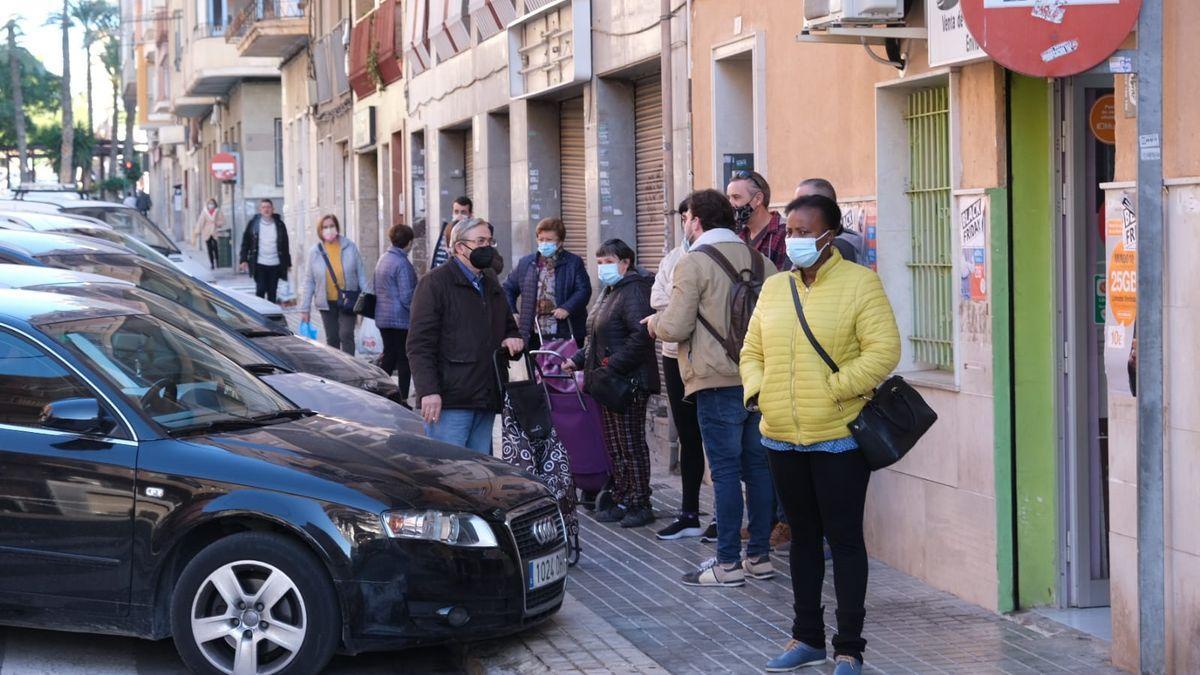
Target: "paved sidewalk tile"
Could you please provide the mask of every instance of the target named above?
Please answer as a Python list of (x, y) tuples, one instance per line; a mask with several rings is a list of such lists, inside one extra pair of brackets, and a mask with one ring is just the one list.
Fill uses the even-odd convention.
[[(774, 554), (777, 576), (771, 581), (749, 581), (739, 589), (693, 588), (680, 585), (678, 577), (715, 553), (714, 545), (700, 543), (697, 538), (665, 543), (654, 538), (655, 526), (631, 530), (597, 523), (588, 515), (581, 516), (583, 559), (571, 573), (570, 595), (608, 623), (638, 649), (671, 673), (760, 672), (788, 639), (791, 620), (791, 588), (786, 553)], [(1118, 672), (1110, 665), (1107, 643), (1046, 620), (1037, 631), (959, 599), (878, 562), (871, 561), (865, 630), (867, 671), (896, 673), (977, 672), (1017, 673), (1080, 672)], [(679, 501), (675, 481), (655, 484), (655, 504), (662, 527)], [(825, 577), (826, 622), (833, 621), (834, 600), (831, 567)], [(702, 506), (711, 511), (711, 490), (705, 490)], [(831, 672), (832, 663), (811, 672)]]

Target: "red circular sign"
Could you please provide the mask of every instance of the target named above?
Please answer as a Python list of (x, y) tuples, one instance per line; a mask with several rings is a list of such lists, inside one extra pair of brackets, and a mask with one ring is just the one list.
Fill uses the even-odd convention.
[(238, 165), (236, 156), (230, 153), (222, 152), (214, 155), (211, 160), (210, 165), (210, 171), (214, 178), (220, 181), (234, 181), (237, 177), (237, 167)]
[(1141, 6), (1141, 0), (961, 0), (963, 14), (971, 34), (989, 56), (1008, 69), (1034, 77), (1065, 77), (1089, 70), (1114, 53), (1134, 28)]

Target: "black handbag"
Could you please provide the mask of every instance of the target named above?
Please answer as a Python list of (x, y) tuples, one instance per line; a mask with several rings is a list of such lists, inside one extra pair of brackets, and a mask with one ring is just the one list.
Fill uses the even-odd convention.
[(354, 291), (343, 289), (338, 282), (331, 263), (323, 244), (317, 244), (326, 266), (329, 275), (333, 282), (338, 295), (337, 307), (342, 313), (355, 315), (361, 292), (354, 289)]
[(637, 385), (631, 377), (621, 375), (606, 365), (586, 373), (584, 391), (605, 407), (617, 413), (625, 412), (636, 396), (638, 389)]
[[(937, 416), (917, 391), (900, 376), (892, 376), (877, 388), (856, 419), (848, 425), (849, 429), (871, 470), (883, 469), (902, 459), (937, 420)], [(820, 344), (806, 321), (794, 278), (789, 278), (794, 305), (801, 327), (812, 346), (834, 373), (840, 372), (838, 366)]]
[(353, 309), (353, 313), (360, 315), (366, 318), (375, 319), (376, 305), (377, 298), (375, 294), (366, 292), (362, 292), (358, 297)]
[(544, 378), (540, 367), (527, 351), (523, 353), (528, 376), (526, 380), (504, 382), (500, 369), (500, 362), (495, 356), (508, 356), (507, 351), (502, 349), (493, 357), (493, 362), (496, 367), (498, 389), (508, 397), (508, 405), (511, 409), (514, 419), (519, 426), (531, 440), (543, 441), (550, 437), (553, 427), (549, 397)]

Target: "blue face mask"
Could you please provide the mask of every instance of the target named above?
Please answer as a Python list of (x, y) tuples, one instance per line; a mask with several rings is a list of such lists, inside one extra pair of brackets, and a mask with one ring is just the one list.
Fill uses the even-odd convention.
[(558, 251), (558, 244), (554, 242), (538, 242), (537, 249), (540, 255), (544, 257), (551, 257)]
[(612, 286), (619, 282), (622, 278), (618, 263), (605, 263), (598, 265), (598, 278), (602, 285), (607, 286)]
[(818, 248), (817, 242), (831, 232), (828, 231), (816, 238), (790, 237), (785, 240), (787, 254), (792, 263), (798, 268), (805, 269), (815, 264), (824, 250), (828, 245)]

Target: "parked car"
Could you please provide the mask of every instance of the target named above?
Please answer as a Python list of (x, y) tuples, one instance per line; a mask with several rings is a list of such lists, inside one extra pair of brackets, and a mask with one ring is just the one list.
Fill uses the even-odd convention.
[(269, 355), (259, 350), (252, 340), (215, 322), (184, 306), (137, 287), (132, 283), (93, 274), (62, 269), (24, 265), (0, 264), (0, 288), (43, 291), (112, 303), (148, 314), (192, 335), (253, 374), (292, 402), (328, 416), (339, 417), (370, 425), (423, 434), (425, 429), (419, 415), (399, 404), (380, 396), (318, 376), (297, 372), (274, 363)]
[(30, 198), (34, 200), (41, 201), (79, 200), (88, 198), (87, 194), (77, 186), (72, 184), (35, 182), (26, 182), (21, 184), (12, 192), (17, 199), (23, 199)]
[[(0, 229), (25, 229), (43, 232), (54, 232), (94, 237), (123, 246), (145, 258), (169, 268), (178, 268), (171, 260), (156, 249), (129, 234), (115, 229), (103, 221), (84, 215), (61, 213), (47, 213), (27, 211), (6, 211), (0, 208)], [(234, 289), (211, 286), (213, 290), (271, 319), (282, 326), (286, 326), (282, 308), (276, 304), (247, 292)], [(191, 275), (204, 282), (211, 282), (214, 278), (210, 269), (205, 276)]]
[(179, 273), (139, 257), (125, 248), (97, 240), (58, 234), (0, 229), (0, 262), (75, 270), (121, 279), (189, 308), (251, 339), (258, 350), (268, 356), (275, 365), (348, 384), (400, 402), (397, 383), (380, 368), (322, 344), (293, 335), (283, 326), (234, 302), (211, 287)]
[(27, 211), (47, 213), (61, 212), (71, 215), (81, 215), (101, 220), (117, 230), (132, 236), (168, 257), (174, 265), (189, 275), (208, 281), (212, 280), (212, 269), (206, 264), (196, 260), (182, 249), (156, 224), (136, 209), (118, 203), (78, 198), (70, 198), (57, 194), (51, 200), (40, 194), (29, 194), (20, 199), (0, 201), (0, 209), (8, 211)]
[(197, 673), (318, 673), (337, 649), (349, 653), (505, 635), (539, 623), (560, 609), (566, 584), (566, 530), (559, 508), (546, 487), (506, 463), (431, 439), (330, 418), (294, 406), (241, 368), (186, 332), (118, 305), (46, 293), (0, 290), (0, 522), (0, 623), (173, 640), (183, 661)]

